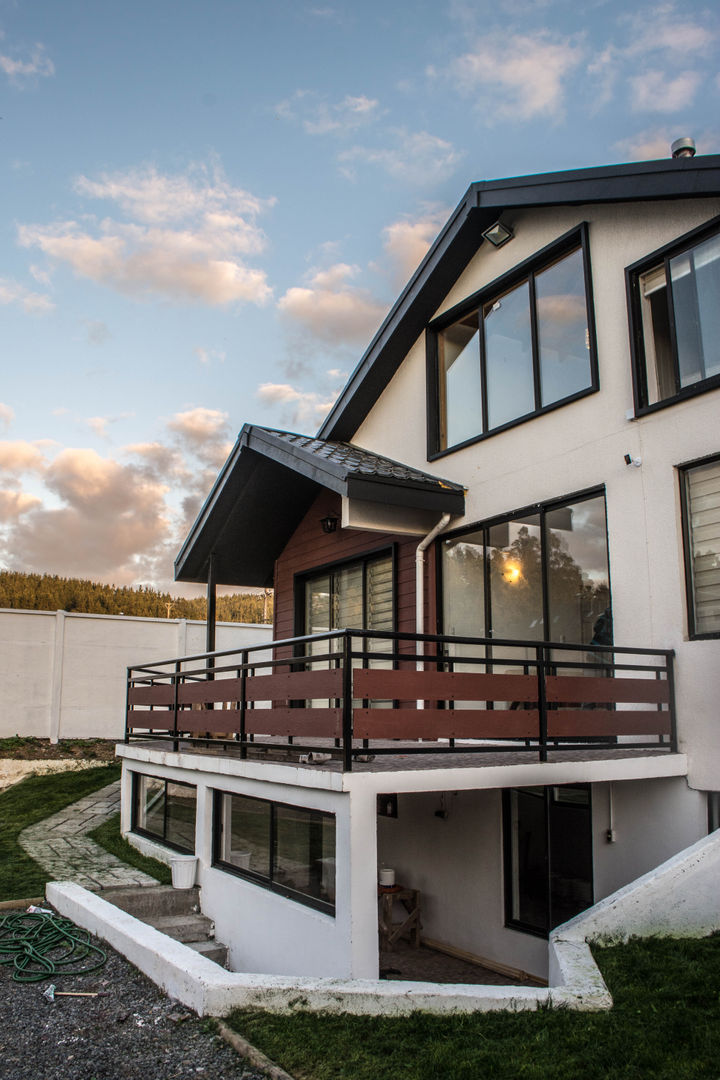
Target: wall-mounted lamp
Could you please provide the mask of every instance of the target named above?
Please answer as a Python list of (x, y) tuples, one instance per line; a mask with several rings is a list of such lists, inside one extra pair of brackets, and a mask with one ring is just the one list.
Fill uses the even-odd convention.
[(331, 534), (336, 531), (339, 519), (336, 515), (329, 514), (321, 519), (321, 525), (322, 529), (325, 534)]
[(514, 233), (511, 227), (504, 224), (499, 220), (482, 233), (483, 238), (489, 241), (494, 247), (498, 248), (502, 246), (514, 237)]
[(641, 467), (642, 463), (642, 457), (634, 457), (629, 453), (624, 454), (624, 460), (626, 465), (631, 465), (637, 468)]

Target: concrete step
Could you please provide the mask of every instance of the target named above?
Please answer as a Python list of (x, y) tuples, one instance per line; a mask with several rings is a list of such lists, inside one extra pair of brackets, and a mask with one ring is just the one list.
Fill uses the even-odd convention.
[(200, 911), (199, 898), (199, 890), (197, 886), (187, 890), (175, 889), (171, 886), (156, 885), (158, 886), (120, 886), (103, 889), (100, 895), (114, 905), (142, 920), (155, 916), (192, 914)]
[(187, 914), (183, 915), (155, 915), (146, 917), (143, 921), (178, 941), (184, 943), (201, 942), (213, 938), (214, 932), (214, 923), (208, 918), (200, 914)]
[(213, 938), (205, 941), (199, 941), (185, 942), (193, 950), (218, 964), (222, 967), (226, 967), (228, 956), (228, 950), (227, 946), (217, 941)]

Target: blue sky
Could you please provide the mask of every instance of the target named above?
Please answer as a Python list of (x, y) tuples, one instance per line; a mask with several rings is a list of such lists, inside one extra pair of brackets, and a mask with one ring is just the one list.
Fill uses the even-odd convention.
[(62, 0), (0, 0), (0, 137), (2, 144), (0, 295), (3, 377), (0, 386), (0, 565), (126, 583), (170, 584), (174, 555), (243, 421), (313, 432), (446, 217), (472, 180), (666, 156), (672, 139), (691, 133), (701, 154), (720, 151), (720, 18), (714, 6), (553, 0), (304, 2), (300, 0)]

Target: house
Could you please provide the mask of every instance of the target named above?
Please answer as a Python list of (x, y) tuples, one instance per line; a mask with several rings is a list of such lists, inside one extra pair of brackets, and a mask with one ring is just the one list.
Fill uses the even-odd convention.
[(545, 977), (547, 931), (718, 827), (720, 768), (720, 156), (687, 157), (473, 183), (385, 321), (315, 437), (245, 425), (176, 561), (178, 580), (275, 587), (273, 655), (251, 649), (135, 669), (129, 685), (124, 767), (124, 830), (144, 850), (196, 852), (203, 903), (238, 970), (358, 978), (378, 976), (378, 869), (392, 868), (411, 911), (419, 906), (423, 938), (441, 951)]

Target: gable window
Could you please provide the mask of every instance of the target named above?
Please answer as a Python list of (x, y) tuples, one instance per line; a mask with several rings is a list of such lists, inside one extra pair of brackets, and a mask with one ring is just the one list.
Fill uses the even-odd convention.
[(597, 389), (586, 226), (580, 227), (435, 321), (428, 331), (430, 457), (493, 433)]
[(689, 633), (691, 638), (720, 637), (720, 456), (680, 469), (688, 610)]
[(516, 929), (543, 935), (593, 904), (591, 819), (590, 790), (588, 785), (563, 785), (550, 787), (531, 787), (506, 790), (503, 794), (506, 923)]
[(633, 371), (636, 414), (720, 385), (720, 221), (716, 219), (708, 226), (704, 226), (628, 268), (626, 272), (634, 359)]
[(214, 801), (213, 834), (213, 864), (288, 898), (331, 914), (335, 913), (335, 816), (330, 813), (238, 794), (216, 791)]

